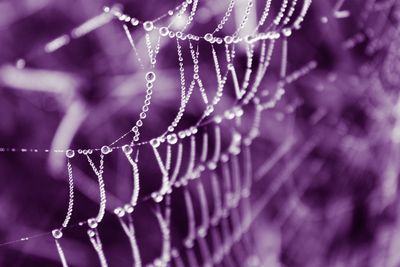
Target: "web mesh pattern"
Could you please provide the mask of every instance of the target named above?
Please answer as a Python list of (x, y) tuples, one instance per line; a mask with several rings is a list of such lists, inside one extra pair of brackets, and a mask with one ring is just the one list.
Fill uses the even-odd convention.
[[(54, 134), (49, 149), (2, 147), (3, 155), (38, 154), (47, 156), (50, 173), (56, 177), (61, 177), (63, 189), (47, 197), (56, 207), (48, 231), (1, 244), (1, 248), (23, 242), (36, 242), (44, 247), (38, 255), (62, 266), (166, 266), (249, 266), (277, 266), (284, 260), (288, 266), (340, 266), (317, 257), (309, 261), (298, 255), (278, 255), (280, 246), (298, 246), (290, 251), (301, 253), (295, 221), (312, 220), (307, 202), (312, 197), (323, 203), (313, 192), (316, 178), (325, 176), (337, 141), (345, 133), (347, 137), (337, 150), (352, 147), (352, 153), (356, 153), (357, 135), (353, 128), (340, 125), (331, 114), (333, 109), (328, 103), (312, 108), (330, 86), (341, 88), (361, 83), (360, 77), (368, 77), (375, 85), (374, 90), (386, 92), (389, 87), (396, 88), (399, 82), (392, 70), (398, 59), (396, 30), (399, 8), (395, 1), (368, 1), (347, 6), (344, 0), (325, 5), (311, 0), (256, 1), (252, 0), (234, 0), (218, 3), (211, 1), (187, 0), (180, 3), (129, 3), (98, 6), (99, 13), (79, 24), (67, 28), (59, 35), (11, 66), (2, 66), (0, 78), (5, 86), (44, 91), (58, 91), (62, 96), (66, 111)], [(88, 88), (87, 83), (76, 75), (61, 71), (43, 71), (33, 65), (40, 57), (56, 57), (81, 42), (89, 41), (93, 35), (112, 26), (115, 34), (101, 41), (116, 48), (108, 57), (93, 60), (95, 72), (91, 77), (94, 88), (87, 92), (67, 91), (71, 88)], [(349, 67), (338, 67), (338, 72), (330, 72), (323, 45), (314, 52), (305, 53), (300, 47), (319, 43), (318, 32), (311, 30), (302, 34), (309, 16), (312, 23), (332, 25), (332, 39), (338, 38), (337, 22), (352, 18), (358, 23), (349, 29), (353, 35), (341, 41), (336, 57), (342, 58), (342, 50), (357, 55), (358, 50), (374, 59), (360, 65), (357, 77), (338, 79)], [(393, 25), (383, 18), (382, 27), (374, 19), (376, 12), (386, 12), (395, 18)], [(390, 181), (383, 189), (386, 203), (393, 201), (395, 193), (390, 193)], [(389, 54), (381, 65), (373, 57), (383, 50)], [(309, 237), (304, 245), (317, 252), (320, 246)], [(303, 90), (298, 87), (312, 87), (315, 91), (315, 101)], [(357, 156), (348, 155), (348, 165), (352, 168), (358, 164), (352, 161)], [(356, 261), (347, 266), (379, 266)], [(398, 172), (396, 163), (388, 163), (386, 168)], [(305, 229), (301, 234), (316, 236), (312, 229)], [(340, 132), (332, 138), (327, 137), (331, 130)], [(390, 140), (395, 143), (397, 137), (394, 129)], [(282, 237), (276, 235), (276, 228), (282, 228)], [(378, 73), (373, 69), (377, 64), (383, 73)], [(353, 18), (353, 9), (362, 11)], [(332, 238), (321, 232), (324, 240)], [(322, 153), (328, 160), (320, 160)], [(297, 61), (290, 61), (292, 54)]]

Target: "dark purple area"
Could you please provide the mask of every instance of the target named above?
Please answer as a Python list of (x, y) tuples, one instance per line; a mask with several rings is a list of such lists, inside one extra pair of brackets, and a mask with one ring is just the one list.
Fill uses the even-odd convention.
[[(367, 267), (400, 267), (399, 205), (398, 186), (400, 167), (400, 100), (398, 91), (400, 84), (400, 4), (395, 0), (320, 1), (314, 0), (299, 29), (294, 30), (290, 36), (277, 38), (271, 61), (254, 101), (242, 106), (243, 116), (233, 120), (224, 112), (242, 103), (236, 100), (234, 81), (229, 78), (215, 112), (225, 118), (218, 127), (212, 114), (196, 131), (196, 162), (200, 162), (204, 134), (208, 135), (210, 152), (216, 145), (216, 126), (221, 129), (222, 150), (229, 150), (235, 133), (241, 136), (240, 153), (222, 153), (215, 170), (209, 167), (210, 155), (200, 176), (177, 188), (159, 204), (152, 199), (151, 193), (161, 188), (162, 175), (152, 148), (148, 141), (163, 134), (174, 119), (181, 103), (181, 90), (176, 38), (161, 38), (150, 110), (140, 129), (140, 145), (133, 144), (132, 159), (139, 150), (140, 195), (132, 217), (143, 266), (162, 266), (152, 261), (161, 255), (163, 238), (156, 215), (167, 210), (171, 200), (171, 246), (179, 253), (185, 267), (208, 267), (213, 255), (205, 255), (201, 245), (206, 245), (212, 254), (218, 254), (214, 238), (217, 232), (232, 247), (210, 266)], [(130, 131), (139, 117), (146, 92), (145, 74), (149, 64), (142, 70), (125, 34), (122, 21), (114, 18), (80, 37), (74, 38), (74, 28), (103, 13), (105, 5), (142, 21), (138, 27), (126, 22), (142, 60), (148, 60), (143, 21), (161, 16), (181, 3), (177, 1), (120, 1), (116, 7), (114, 1), (11, 0), (0, 3), (0, 266), (62, 266), (51, 231), (60, 228), (67, 212), (69, 189), (65, 150), (70, 148), (77, 151), (70, 160), (74, 178), (74, 205), (71, 219), (60, 240), (68, 265), (73, 267), (100, 266), (99, 258), (88, 237), (86, 220), (96, 216), (99, 209), (99, 187), (96, 175), (79, 149), (97, 148), (90, 156), (98, 167), (102, 147)], [(113, 210), (131, 200), (133, 182), (132, 167), (121, 149), (123, 145), (130, 144), (134, 135), (130, 132), (112, 146), (117, 146), (105, 159), (103, 178), (107, 195), (106, 215), (97, 228), (109, 266), (134, 266), (131, 246)], [(218, 206), (213, 195), (213, 175), (217, 176), (223, 194), (236, 193), (245, 188), (246, 167), (250, 161), (252, 184), (249, 197), (244, 197), (217, 223), (211, 226), (205, 237), (197, 237), (193, 248), (184, 247), (189, 225), (185, 194), (192, 196), (195, 221), (199, 224), (203, 218), (199, 185), (203, 187), (211, 214)], [(210, 43), (202, 39), (192, 43), (199, 52), (199, 73), (210, 100), (217, 90), (217, 79), (212, 53), (214, 47), (223, 74), (228, 70), (224, 44)], [(185, 32), (201, 36), (213, 30), (225, 14), (229, 1), (200, 1), (196, 15)], [(175, 133), (188, 128), (197, 122), (206, 108), (200, 90), (196, 87)], [(264, 109), (250, 147), (245, 144), (245, 138), (251, 131), (259, 104), (271, 101), (286, 77), (285, 94), (270, 108)], [(246, 43), (237, 44), (233, 61), (239, 82), (243, 82), (247, 64)], [(289, 7), (295, 0), (273, 1), (269, 17), (258, 32), (283, 29), (271, 24), (285, 1)], [(181, 41), (187, 88), (194, 73), (188, 39)], [(237, 241), (232, 241), (238, 220), (249, 211), (258, 214)], [(241, 22), (234, 10), (225, 26), (216, 36), (231, 35)], [(190, 137), (180, 140), (183, 146), (182, 173), (190, 164)], [(266, 0), (256, 1), (248, 23), (256, 23), (262, 14)], [(253, 76), (262, 62), (261, 42), (254, 42)], [(70, 38), (69, 43), (53, 51), (46, 50), (50, 42), (65, 34)], [(287, 40), (287, 75), (280, 77), (284, 40)], [(299, 16), (306, 0), (298, 0), (293, 17)], [(166, 140), (158, 149), (162, 159), (167, 158)], [(237, 1), (237, 9), (244, 13), (248, 0)], [(174, 252), (168, 266), (181, 267)], [(172, 148), (171, 166), (176, 165), (177, 145)], [(150, 35), (153, 46), (157, 41), (158, 27)], [(164, 17), (155, 23), (156, 27), (169, 24)], [(224, 178), (227, 169), (230, 174), (228, 183)], [(252, 75), (249, 88), (256, 83)]]

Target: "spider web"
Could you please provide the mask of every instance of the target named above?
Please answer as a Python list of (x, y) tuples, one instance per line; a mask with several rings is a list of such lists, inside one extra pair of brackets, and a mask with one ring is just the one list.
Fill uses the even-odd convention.
[[(303, 160), (315, 147), (319, 137), (313, 137), (301, 146), (291, 139), (275, 151), (267, 161), (260, 164), (261, 168), (255, 168), (252, 150), (259, 137), (264, 114), (278, 105), (290, 85), (317, 67), (316, 61), (312, 60), (293, 72), (288, 74), (288, 51), (293, 33), (300, 30), (310, 8), (311, 0), (282, 0), (274, 14), (273, 1), (230, 1), (222, 18), (205, 33), (198, 33), (196, 28), (197, 11), (201, 1), (187, 0), (164, 14), (150, 21), (143, 21), (123, 12), (120, 6), (105, 7), (103, 13), (45, 45), (45, 53), (52, 53), (105, 24), (116, 20), (132, 50), (134, 68), (139, 77), (136, 82), (141, 83), (144, 89), (143, 103), (129, 131), (108, 144), (98, 148), (58, 150), (66, 163), (69, 188), (69, 197), (66, 216), (60, 227), (51, 231), (62, 266), (68, 266), (68, 253), (63, 250), (63, 233), (71, 228), (70, 222), (76, 205), (75, 188), (79, 178), (76, 174), (77, 165), (84, 165), (96, 177), (99, 200), (98, 213), (78, 225), (87, 228), (87, 234), (102, 267), (108, 266), (107, 253), (103, 248), (100, 228), (111, 209), (129, 243), (133, 266), (266, 266), (265, 254), (260, 253), (254, 231), (254, 223), (265, 207)], [(160, 95), (162, 76), (160, 69), (166, 56), (176, 58), (172, 66), (178, 85), (173, 89), (178, 91), (178, 108), (175, 114), (157, 136), (146, 140), (144, 132), (147, 125), (152, 124), (152, 109)], [(131, 168), (132, 184), (130, 197), (118, 205), (107, 197), (107, 185), (113, 182), (107, 175), (107, 162), (120, 153)], [(147, 262), (143, 260), (143, 236), (139, 239), (135, 224), (141, 219), (137, 211), (142, 206), (149, 207), (158, 228), (159, 241), (154, 243), (159, 255)], [(260, 193), (257, 187), (275, 163), (290, 150), (294, 150), (294, 159), (269, 185), (267, 192)], [(239, 5), (245, 6), (237, 24), (232, 23), (235, 9)], [(190, 125), (182, 125), (191, 105), (196, 105), (196, 114), (190, 114)], [(278, 71), (272, 84), (266, 81), (271, 65)], [(346, 17), (346, 12), (339, 10), (344, 1), (339, 1), (335, 9), (335, 18)], [(345, 43), (345, 47), (350, 48), (362, 37), (356, 36)], [(153, 188), (143, 188), (143, 182), (152, 179)], [(289, 114), (301, 104), (295, 101), (288, 110)], [(142, 166), (148, 164), (152, 170), (151, 174), (142, 171)], [(325, 115), (317, 114), (313, 124)], [(143, 37), (143, 43), (136, 42), (139, 36)]]

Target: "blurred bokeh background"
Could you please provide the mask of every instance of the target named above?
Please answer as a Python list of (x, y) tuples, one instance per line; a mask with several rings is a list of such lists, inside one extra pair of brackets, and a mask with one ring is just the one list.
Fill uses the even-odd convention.
[[(293, 73), (312, 62), (317, 66), (287, 86), (285, 95), (274, 108), (263, 112), (258, 137), (251, 148), (255, 177), (259, 177), (251, 199), (255, 206), (268, 196), (268, 201), (252, 227), (254, 249), (263, 257), (264, 266), (400, 267), (399, 187), (400, 97), (400, 3), (395, 0), (341, 1), (313, 1), (300, 30), (294, 31), (288, 42), (288, 74)], [(103, 7), (118, 5), (125, 13), (143, 20), (159, 16), (178, 5), (178, 1), (147, 0), (143, 1), (45, 0), (2, 0), (0, 4), (0, 149), (0, 266), (61, 266), (50, 230), (60, 226), (68, 204), (68, 184), (64, 153), (42, 152), (47, 149), (97, 148), (110, 143), (131, 129), (139, 114), (144, 95), (143, 71), (139, 67), (119, 20), (113, 19), (56, 51), (50, 53), (46, 47), (51, 41), (103, 13)], [(107, 215), (100, 229), (105, 252), (111, 266), (132, 266), (129, 244), (112, 210), (128, 200), (131, 192), (131, 168), (124, 155), (111, 155), (105, 167), (105, 180), (108, 199)], [(98, 185), (95, 177), (84, 160), (74, 159), (76, 199), (72, 221), (74, 226), (64, 233), (62, 241), (70, 266), (99, 266), (97, 257), (86, 235), (86, 229), (75, 224), (94, 216), (98, 208)], [(145, 141), (161, 134), (173, 119), (180, 102), (179, 77), (175, 41), (162, 42), (157, 62), (157, 80), (150, 110), (142, 134)], [(143, 202), (135, 212), (135, 225), (144, 263), (149, 262), (159, 254), (161, 238), (151, 204)], [(229, 1), (200, 1), (198, 13), (188, 31), (202, 36), (216, 25), (225, 12)], [(142, 178), (143, 196), (153, 191), (160, 185), (160, 176), (150, 150), (143, 149), (140, 167)], [(281, 62), (281, 49), (279, 44), (262, 85), (262, 90), (274, 92)], [(200, 47), (200, 68), (206, 84), (216, 83), (210, 47)], [(195, 123), (203, 109), (200, 93), (196, 92), (182, 122), (182, 129)], [(132, 33), (140, 55), (147, 54), (143, 32), (133, 29)], [(227, 90), (218, 108), (222, 112), (234, 103), (233, 90)], [(238, 48), (236, 60), (242, 76), (246, 65), (245, 48)], [(172, 206), (172, 217), (184, 217), (184, 206), (177, 198)], [(229, 33), (241, 21), (235, 16), (222, 31)], [(185, 220), (175, 222), (176, 236), (185, 231)], [(283, 1), (273, 0), (271, 12), (276, 15)], [(254, 7), (259, 15), (262, 11), (265, 1), (255, 1)], [(237, 14), (246, 7), (246, 1), (237, 1)], [(279, 189), (270, 193), (275, 181), (283, 181)], [(23, 242), (5, 243), (29, 236), (34, 238)], [(243, 125), (251, 124), (251, 117), (244, 119)], [(25, 148), (39, 152), (20, 152)], [(223, 57), (223, 48), (216, 51)], [(4, 151), (14, 147), (16, 152)], [(335, 8), (341, 2), (340, 11)], [(255, 16), (249, 22), (250, 28)]]

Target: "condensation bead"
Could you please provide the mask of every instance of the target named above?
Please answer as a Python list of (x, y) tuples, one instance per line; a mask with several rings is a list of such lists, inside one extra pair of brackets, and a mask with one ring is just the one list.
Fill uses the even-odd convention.
[(56, 239), (60, 239), (63, 235), (62, 231), (59, 229), (54, 229), (52, 232), (53, 237)]
[(222, 44), (223, 42), (222, 38), (216, 38), (215, 40), (217, 44)]
[(126, 214), (125, 213), (124, 209), (121, 208), (121, 207), (117, 207), (119, 208), (114, 209), (114, 214), (121, 218), (122, 217)]
[(230, 36), (225, 36), (224, 38), (224, 42), (227, 44), (231, 44), (233, 42), (233, 38)]
[(243, 109), (242, 108), (239, 108), (235, 109), (235, 116), (238, 117), (242, 117), (244, 113)]
[(178, 134), (178, 137), (182, 139), (186, 137), (186, 133), (184, 131), (180, 131)]
[(68, 149), (66, 152), (66, 157), (71, 158), (73, 158), (75, 156), (75, 152), (72, 150)]
[(198, 230), (198, 235), (203, 238), (206, 236), (206, 229), (204, 227), (200, 227)]
[(92, 238), (93, 237), (96, 235), (94, 231), (92, 230), (88, 230), (87, 232), (88, 236)]
[(227, 162), (229, 159), (228, 155), (224, 154), (222, 154), (221, 157), (221, 161), (223, 162)]
[(140, 129), (136, 126), (133, 126), (132, 128), (132, 132), (136, 132)]
[(199, 164), (199, 168), (198, 166), (200, 172), (203, 172), (205, 169), (205, 167), (202, 163), (200, 166)]
[(175, 249), (171, 249), (171, 255), (174, 259), (175, 258), (179, 257), (179, 253), (177, 249), (173, 248)]
[(284, 28), (282, 31), (283, 35), (286, 37), (287, 37), (291, 36), (292, 32), (293, 31), (289, 28)]
[(153, 30), (154, 29), (154, 25), (153, 22), (149, 21), (147, 21), (143, 23), (143, 26), (144, 30), (148, 32)]
[(133, 26), (137, 26), (139, 24), (139, 20), (135, 18), (131, 18), (131, 23)]
[(135, 207), (130, 204), (125, 204), (124, 206), (124, 210), (128, 213), (130, 214), (133, 213), (134, 209), (134, 208)]
[(113, 150), (108, 146), (106, 145), (101, 148), (101, 152), (104, 154), (108, 154)]
[(159, 30), (160, 35), (165, 37), (166, 36), (169, 34), (169, 29), (166, 27), (161, 27)]
[(87, 220), (87, 222), (90, 228), (94, 229), (95, 228), (98, 226), (98, 223), (96, 219), (95, 218), (91, 218)]
[(208, 33), (204, 35), (204, 39), (208, 42), (211, 42), (213, 39), (213, 35), (210, 33)]
[(159, 147), (160, 143), (159, 139), (157, 138), (155, 138), (150, 141), (150, 145), (155, 148)]
[(189, 239), (188, 239), (184, 241), (184, 244), (186, 248), (192, 248), (194, 245), (193, 241)]
[(122, 148), (122, 149), (124, 153), (129, 155), (130, 154), (134, 151), (133, 150), (131, 146), (129, 145), (124, 145)]
[(214, 120), (216, 124), (220, 124), (222, 121), (222, 117), (220, 116), (216, 116)]
[(205, 115), (208, 116), (214, 111), (214, 109), (213, 105), (208, 105), (205, 111)]
[(247, 43), (251, 43), (253, 39), (252, 36), (248, 35), (244, 37), (244, 41)]
[(170, 31), (168, 35), (170, 38), (174, 38), (175, 37), (175, 33), (171, 31)]
[(155, 259), (153, 264), (154, 264), (155, 267), (159, 267), (163, 266), (163, 263), (161, 259)]
[(196, 127), (192, 127), (190, 128), (191, 134), (195, 134), (194, 135), (198, 133), (198, 128)]
[(235, 115), (232, 111), (228, 110), (226, 111), (225, 111), (224, 115), (226, 119), (230, 120), (234, 118), (235, 116)]
[(176, 33), (176, 37), (180, 39), (182, 38), (183, 34), (183, 33), (179, 31), (177, 32)]
[(25, 67), (26, 63), (27, 62), (23, 59), (18, 59), (16, 62), (16, 68), (21, 69), (23, 69)]
[(153, 82), (147, 82), (146, 86), (147, 90), (146, 91), (147, 95), (151, 95), (152, 94), (152, 90), (151, 90), (153, 87)]
[(153, 192), (151, 195), (151, 196), (155, 202), (159, 203), (163, 200), (163, 196), (157, 192)]
[(185, 187), (188, 185), (188, 180), (185, 178), (184, 177), (181, 181), (181, 185)]
[(145, 78), (148, 83), (153, 83), (155, 81), (156, 77), (155, 73), (151, 71), (149, 72), (147, 72)]
[(142, 120), (138, 120), (136, 123), (136, 126), (141, 127), (143, 124)]
[(217, 166), (215, 162), (212, 161), (207, 164), (208, 169), (213, 170), (215, 170)]
[(173, 10), (169, 10), (168, 13), (169, 16), (172, 16), (174, 14)]

